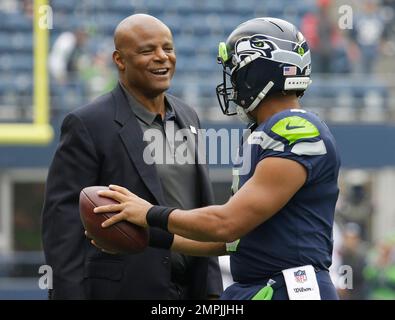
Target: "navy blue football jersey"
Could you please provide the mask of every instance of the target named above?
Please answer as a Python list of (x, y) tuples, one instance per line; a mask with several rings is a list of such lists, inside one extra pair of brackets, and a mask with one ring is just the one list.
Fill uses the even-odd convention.
[(257, 127), (249, 136), (245, 138), (239, 151), (240, 163), (234, 166), (232, 188), (234, 193), (241, 188), (246, 181), (251, 178), (258, 163), (268, 157), (279, 157), (293, 160), (304, 166), (307, 172), (307, 179), (303, 186), (279, 212), (234, 243), (227, 245), (230, 252), (231, 271), (235, 281), (242, 282), (249, 282), (265, 278), (288, 268), (310, 264), (319, 269), (324, 270), (330, 268), (333, 243), (332, 234), (335, 206), (338, 196), (338, 176), (340, 161), (334, 138), (325, 123), (313, 113), (299, 109), (290, 109), (276, 114)]

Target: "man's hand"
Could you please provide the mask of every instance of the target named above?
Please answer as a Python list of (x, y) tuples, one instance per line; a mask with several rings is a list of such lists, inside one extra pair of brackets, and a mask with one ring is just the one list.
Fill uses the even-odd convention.
[(85, 231), (85, 235), (89, 240), (90, 238), (90, 243), (103, 252), (110, 254), (119, 254), (116, 252), (107, 250), (98, 245), (91, 237), (88, 233), (89, 232)]
[(115, 185), (109, 185), (110, 191), (100, 191), (97, 193), (101, 196), (109, 198), (119, 202), (119, 204), (109, 205), (97, 207), (94, 210), (95, 213), (115, 212), (120, 212), (113, 216), (102, 223), (102, 227), (108, 227), (120, 221), (125, 220), (132, 223), (140, 226), (147, 227), (148, 225), (146, 220), (146, 216), (148, 211), (153, 205), (147, 201), (137, 196), (131, 192), (127, 189), (123, 187)]

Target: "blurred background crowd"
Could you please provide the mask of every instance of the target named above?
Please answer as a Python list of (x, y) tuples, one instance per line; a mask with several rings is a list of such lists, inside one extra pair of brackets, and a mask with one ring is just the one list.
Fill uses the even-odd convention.
[[(279, 0), (273, 1), (251, 0), (111, 0), (53, 0), (48, 2), (53, 12), (53, 27), (50, 31), (48, 59), (47, 63), (50, 82), (50, 100), (51, 122), (56, 130), (67, 112), (112, 89), (117, 82), (117, 75), (111, 59), (113, 48), (112, 36), (115, 26), (125, 17), (134, 13), (148, 13), (157, 17), (169, 26), (173, 32), (177, 57), (177, 68), (170, 92), (194, 105), (205, 127), (232, 128), (237, 120), (222, 115), (215, 96), (215, 86), (221, 81), (222, 73), (216, 62), (218, 44), (241, 22), (258, 16), (272, 16), (286, 19), (298, 26), (307, 39), (312, 51), (312, 84), (302, 99), (303, 108), (317, 112), (332, 126), (344, 157), (336, 219), (333, 273), (342, 299), (395, 299), (395, 210), (392, 204), (395, 184), (395, 98), (395, 0)], [(40, 216), (46, 172), (57, 139), (49, 147), (40, 147), (0, 146), (0, 298), (41, 298), (46, 295), (37, 288), (38, 268), (42, 263), (40, 232)], [(28, 122), (32, 120), (33, 69), (33, 0), (0, 0), (0, 124)], [(218, 203), (223, 202), (229, 197), (229, 167), (216, 167), (211, 171)], [(341, 265), (350, 265), (353, 271), (353, 289), (343, 289), (340, 269)], [(345, 12), (341, 8), (351, 8), (353, 14), (343, 25)], [(228, 270), (224, 260), (224, 276), (226, 280)]]

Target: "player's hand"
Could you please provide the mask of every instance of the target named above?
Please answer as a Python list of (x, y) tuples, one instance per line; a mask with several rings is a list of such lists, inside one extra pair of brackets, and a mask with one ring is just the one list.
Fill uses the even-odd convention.
[(123, 220), (133, 223), (140, 226), (147, 227), (148, 225), (146, 220), (146, 216), (148, 211), (153, 205), (147, 201), (137, 196), (131, 192), (127, 189), (120, 186), (114, 185), (110, 185), (109, 188), (111, 190), (98, 191), (98, 195), (109, 198), (119, 202), (119, 204), (107, 205), (94, 208), (94, 213), (116, 212), (120, 212), (113, 216), (102, 223), (102, 227), (108, 227), (114, 224)]
[(85, 231), (85, 235), (89, 240), (90, 238), (90, 243), (97, 248), (103, 252), (110, 254), (114, 254), (113, 255), (117, 254), (117, 252), (107, 250), (98, 245), (91, 237), (88, 233), (89, 232)]

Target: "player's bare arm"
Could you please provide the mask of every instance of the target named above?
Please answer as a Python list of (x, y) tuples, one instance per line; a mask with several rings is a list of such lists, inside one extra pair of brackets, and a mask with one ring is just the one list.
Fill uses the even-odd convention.
[(174, 235), (174, 240), (171, 247), (171, 250), (192, 256), (219, 256), (228, 254), (225, 243), (223, 242), (204, 242), (188, 239), (178, 235)]
[[(227, 253), (226, 247), (225, 243), (219, 242), (203, 242), (187, 239), (181, 236), (175, 235), (172, 245), (170, 249), (173, 251), (178, 252), (192, 256), (217, 256), (226, 255)], [(111, 254), (117, 254), (117, 252), (107, 250), (99, 245), (93, 240), (90, 240), (91, 244), (95, 246), (99, 249), (106, 253)], [(85, 230), (85, 235), (90, 239), (92, 238)]]
[[(271, 157), (263, 160), (259, 163), (253, 176), (226, 204), (219, 206), (212, 206), (190, 210), (175, 210), (169, 215), (168, 230), (173, 233), (189, 239), (207, 242), (231, 242), (241, 237), (268, 219), (281, 209), (303, 185), (307, 178), (306, 170), (302, 165), (292, 160), (281, 158)], [(104, 191), (99, 194), (109, 197), (120, 202), (120, 204), (95, 208), (96, 213), (120, 211), (120, 213), (105, 221), (102, 227), (107, 227), (119, 221), (124, 220), (143, 226), (147, 226), (146, 214), (153, 205), (138, 197), (126, 189), (118, 186), (111, 186), (112, 191)], [(183, 250), (187, 247), (184, 242)]]

